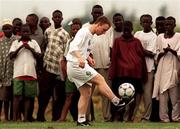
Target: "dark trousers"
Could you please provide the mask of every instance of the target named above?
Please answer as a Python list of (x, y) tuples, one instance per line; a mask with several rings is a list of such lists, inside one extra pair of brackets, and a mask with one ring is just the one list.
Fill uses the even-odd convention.
[[(154, 97), (152, 100), (152, 111), (150, 119), (151, 121), (156, 122), (160, 121), (159, 114), (159, 100), (156, 100)], [(171, 114), (172, 112), (172, 106), (170, 98), (168, 102), (168, 106), (169, 112), (168, 113), (170, 120), (171, 122), (172, 120)]]
[(54, 121), (60, 118), (61, 113), (65, 98), (65, 86), (64, 82), (57, 79), (57, 75), (50, 73), (45, 70), (43, 70), (42, 75), (40, 79), (39, 86), (39, 92), (38, 101), (39, 107), (37, 115), (37, 120), (40, 121), (45, 121), (45, 111), (48, 104), (49, 100), (51, 96), (53, 97), (52, 112), (52, 120)]
[(152, 100), (152, 110), (150, 120), (156, 122), (160, 121), (159, 114), (159, 101), (154, 98)]
[(54, 88), (53, 95), (52, 101), (53, 99), (52, 108), (52, 121), (55, 121), (59, 119), (62, 111), (65, 100), (65, 85), (63, 81), (58, 80)]
[(70, 108), (70, 112), (72, 117), (74, 121), (77, 121), (78, 115), (78, 103), (80, 95), (79, 91), (78, 91), (76, 92), (75, 92), (73, 96), (72, 101)]

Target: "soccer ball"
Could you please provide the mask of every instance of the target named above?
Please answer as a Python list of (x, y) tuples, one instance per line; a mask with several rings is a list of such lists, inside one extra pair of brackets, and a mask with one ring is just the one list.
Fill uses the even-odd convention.
[(129, 83), (124, 83), (120, 85), (118, 89), (118, 92), (121, 98), (126, 99), (128, 99), (134, 96), (135, 93), (135, 89), (133, 85)]

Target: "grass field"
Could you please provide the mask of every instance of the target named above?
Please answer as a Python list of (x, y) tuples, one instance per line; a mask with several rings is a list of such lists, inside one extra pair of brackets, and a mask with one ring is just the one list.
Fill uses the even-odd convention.
[[(88, 127), (82, 127), (78, 126), (77, 127), (75, 122), (72, 122), (72, 119), (70, 115), (68, 115), (67, 122), (60, 123), (58, 122), (50, 122), (51, 118), (51, 107), (48, 108), (47, 113), (46, 120), (47, 118), (48, 122), (34, 122), (32, 123), (28, 122), (0, 122), (0, 129), (180, 129), (180, 123), (152, 123), (154, 122), (148, 123), (141, 123), (140, 121), (140, 117), (139, 117), (143, 109), (142, 110), (142, 106), (140, 106), (140, 112), (138, 112), (136, 120), (136, 122), (132, 123), (113, 122), (103, 122), (102, 113), (101, 111), (102, 109), (100, 102), (101, 97), (93, 97), (94, 104), (95, 108), (95, 113), (96, 121), (91, 123), (93, 125)], [(37, 106), (36, 104), (35, 107)], [(37, 110), (36, 107), (35, 109)], [(37, 112), (36, 110), (35, 112)], [(36, 119), (36, 116), (35, 117)]]
[(6, 123), (0, 123), (0, 129), (77, 129), (81, 128), (92, 129), (180, 129), (180, 123), (120, 123), (116, 122), (112, 123), (97, 122), (92, 123), (92, 126), (86, 127), (84, 127), (76, 126), (76, 123), (72, 122), (61, 123), (53, 122), (37, 123), (39, 122), (31, 123), (21, 123), (23, 122), (17, 123), (13, 123), (10, 122)]

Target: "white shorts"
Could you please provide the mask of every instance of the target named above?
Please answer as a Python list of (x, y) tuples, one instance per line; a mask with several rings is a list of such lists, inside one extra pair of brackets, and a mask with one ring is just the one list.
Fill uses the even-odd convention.
[(98, 74), (96, 70), (95, 70), (86, 63), (84, 68), (80, 68), (78, 63), (70, 62), (68, 60), (67, 65), (67, 73), (68, 79), (72, 82), (74, 82), (77, 88), (81, 87), (82, 86)]

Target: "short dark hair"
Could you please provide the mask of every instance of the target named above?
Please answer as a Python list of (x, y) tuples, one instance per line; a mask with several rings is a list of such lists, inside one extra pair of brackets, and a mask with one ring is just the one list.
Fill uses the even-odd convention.
[(36, 25), (38, 23), (39, 19), (39, 17), (34, 13), (32, 13), (27, 16), (32, 17), (33, 17), (35, 21)]
[(119, 16), (123, 18), (124, 19), (123, 15), (119, 13), (115, 13), (113, 16), (113, 18)]
[(167, 20), (173, 20), (176, 25), (176, 19), (174, 17), (170, 16), (165, 19)]
[(157, 17), (156, 17), (155, 21), (164, 21), (165, 19), (165, 17), (163, 16), (159, 16)]
[(124, 21), (123, 26), (124, 27), (131, 27), (129, 28), (133, 29), (133, 23), (130, 21)]
[(141, 14), (140, 21), (141, 21), (143, 17), (149, 17), (152, 22), (152, 16), (149, 14), (143, 14), (142, 16)]
[(92, 9), (97, 8), (99, 8), (103, 9), (101, 5), (94, 5)]
[(15, 21), (19, 21), (21, 22), (23, 21), (19, 18), (14, 18), (12, 22), (13, 24)]
[(96, 21), (95, 20), (94, 24), (101, 24), (99, 25), (105, 24), (109, 24), (107, 25), (111, 26), (111, 23), (108, 18), (104, 16), (99, 16), (101, 17), (98, 17)]
[(45, 16), (41, 18), (40, 21), (43, 19), (43, 20), (46, 19), (49, 21), (50, 21), (48, 17)]
[(81, 26), (82, 26), (82, 23), (80, 19), (79, 18), (75, 18), (72, 20), (72, 24), (71, 25), (77, 24)]
[(62, 12), (60, 10), (56, 10), (54, 11), (53, 11), (52, 15), (54, 15), (56, 13), (60, 13), (62, 16)]
[(30, 27), (26, 22), (24, 25), (23, 23), (21, 29), (25, 27)]

